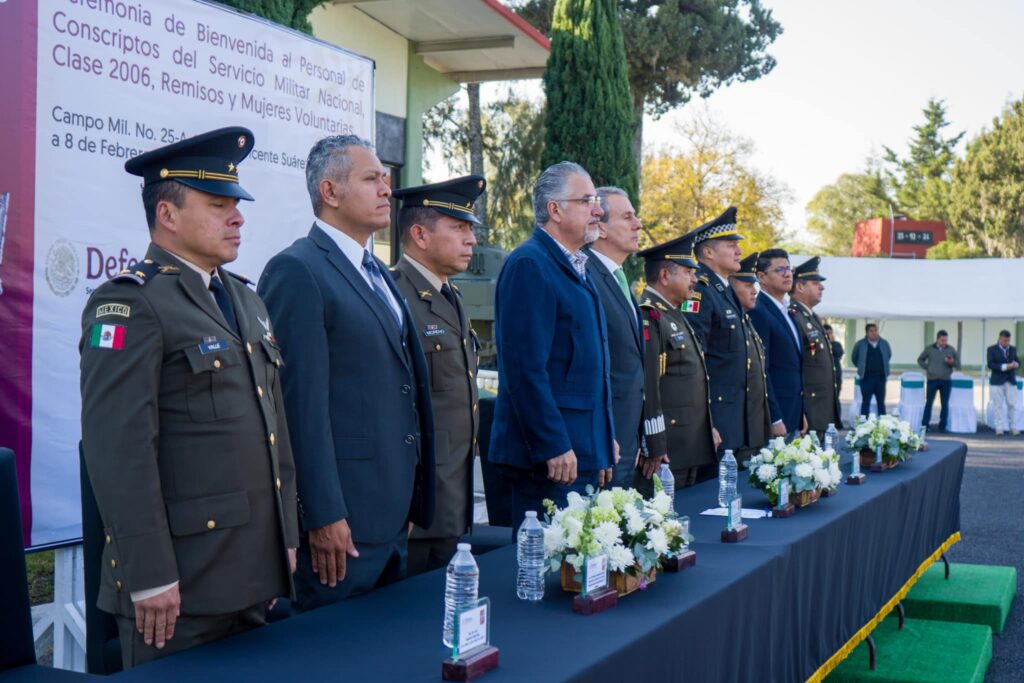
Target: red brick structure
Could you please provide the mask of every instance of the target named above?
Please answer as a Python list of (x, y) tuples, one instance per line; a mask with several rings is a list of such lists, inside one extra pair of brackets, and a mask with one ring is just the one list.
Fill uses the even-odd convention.
[(852, 257), (891, 256), (901, 258), (924, 258), (928, 249), (946, 239), (946, 227), (942, 221), (915, 221), (897, 217), (894, 221), (888, 218), (875, 218), (861, 221), (856, 224), (852, 248)]

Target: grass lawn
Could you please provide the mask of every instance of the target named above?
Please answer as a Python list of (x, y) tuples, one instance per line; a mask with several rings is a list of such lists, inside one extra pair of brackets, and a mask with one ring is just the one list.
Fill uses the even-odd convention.
[(26, 554), (29, 593), (31, 606), (53, 602), (54, 550)]

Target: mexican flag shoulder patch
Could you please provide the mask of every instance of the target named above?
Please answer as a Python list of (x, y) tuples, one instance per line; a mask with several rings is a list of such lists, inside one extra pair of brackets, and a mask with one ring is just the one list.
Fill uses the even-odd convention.
[(681, 307), (681, 310), (686, 313), (700, 313), (700, 306), (701, 302), (697, 300), (690, 299), (683, 303)]
[(104, 348), (118, 350), (123, 349), (126, 330), (126, 326), (120, 325), (95, 323), (93, 326), (90, 345), (93, 348)]

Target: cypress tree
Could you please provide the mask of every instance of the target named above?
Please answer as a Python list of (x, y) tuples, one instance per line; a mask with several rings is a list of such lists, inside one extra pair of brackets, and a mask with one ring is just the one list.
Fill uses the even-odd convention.
[(638, 206), (638, 174), (632, 150), (634, 119), (623, 37), (618, 21), (618, 3), (614, 0), (557, 0), (552, 25), (551, 52), (543, 79), (547, 101), (545, 151), (542, 158), (544, 166), (564, 160), (575, 161), (588, 170), (596, 186), (617, 185), (629, 193), (634, 205)]
[(324, 0), (218, 0), (223, 4), (257, 15), (276, 23), (310, 34), (313, 32), (308, 20), (308, 16), (315, 7), (324, 4)]

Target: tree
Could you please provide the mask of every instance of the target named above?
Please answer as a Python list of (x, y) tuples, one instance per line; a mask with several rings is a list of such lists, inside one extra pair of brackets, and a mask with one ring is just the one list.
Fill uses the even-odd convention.
[[(735, 82), (753, 81), (771, 72), (777, 61), (765, 51), (782, 33), (782, 27), (759, 0), (618, 0), (619, 19), (628, 49), (627, 56), (634, 117), (633, 151), (637, 166), (641, 163), (644, 113), (657, 117), (688, 102), (695, 95), (706, 98), (717, 89)], [(546, 35), (552, 35), (552, 17), (556, 0), (523, 0), (516, 8), (517, 12)]]
[(737, 136), (713, 121), (711, 115), (705, 112), (679, 128), (688, 143), (687, 149), (669, 148), (647, 155), (644, 162), (642, 191), (644, 232), (642, 248), (679, 236), (715, 217), (731, 205), (738, 208), (739, 231), (744, 235), (743, 250), (749, 252), (775, 246), (785, 236), (780, 228), (784, 217), (783, 206), (792, 198), (789, 188), (774, 178), (753, 168), (751, 160), (754, 150), (752, 141)]
[(833, 183), (825, 186), (818, 191), (806, 206), (808, 230), (817, 237), (819, 250), (825, 255), (850, 255), (856, 223), (862, 220), (889, 214), (890, 201), (885, 191), (883, 180), (877, 166), (869, 162), (869, 166), (864, 172), (843, 174)]
[(310, 34), (312, 33), (312, 28), (308, 21), (308, 17), (311, 11), (317, 7), (324, 4), (326, 0), (218, 0), (223, 4), (257, 15), (279, 24)]
[(1024, 99), (1009, 104), (1000, 117), (994, 120), (991, 130), (984, 130), (968, 144), (965, 157), (954, 167), (950, 200), (950, 237), (955, 241), (965, 242), (968, 247), (981, 250), (989, 256), (1006, 257), (1019, 257), (1024, 255)]
[(626, 63), (626, 55), (615, 0), (558, 0), (554, 11), (551, 52), (543, 78), (547, 107), (545, 126), (545, 145), (542, 158), (543, 167), (564, 160), (576, 161), (588, 170), (596, 185), (616, 185), (626, 190), (636, 204), (638, 191), (637, 166), (630, 146), (634, 125)]
[(885, 176), (902, 213), (919, 220), (941, 220), (948, 223), (950, 175), (957, 158), (955, 149), (964, 135), (964, 131), (947, 138), (942, 136), (942, 130), (950, 125), (946, 118), (946, 107), (944, 101), (931, 97), (923, 111), (925, 121), (922, 125), (914, 126), (915, 136), (909, 143), (909, 155), (903, 159), (891, 148), (885, 147), (885, 161), (890, 165)]

